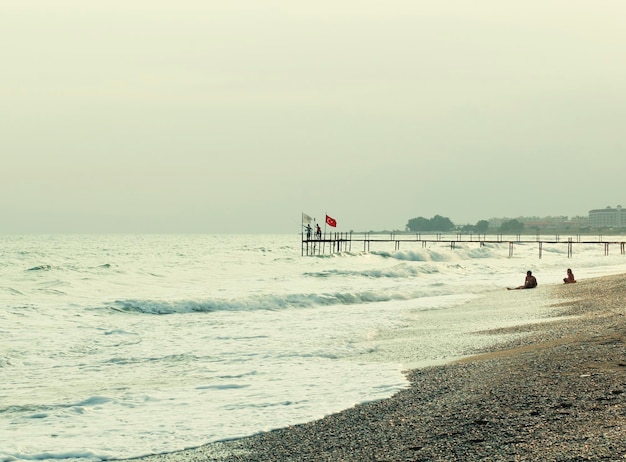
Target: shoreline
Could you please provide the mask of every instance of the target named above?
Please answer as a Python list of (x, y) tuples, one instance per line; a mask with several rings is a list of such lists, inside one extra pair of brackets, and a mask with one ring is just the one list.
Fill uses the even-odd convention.
[(498, 345), (484, 353), (461, 359), (449, 364), (407, 371), (410, 387), (387, 399), (361, 404), (316, 421), (173, 453), (148, 456), (136, 459), (147, 462), (202, 461), (210, 462), (278, 461), (495, 461), (538, 460), (551, 461), (574, 460), (626, 460), (626, 274), (582, 280), (575, 284), (548, 286), (552, 298), (563, 301), (552, 305), (564, 315), (576, 317), (499, 329), (492, 333), (529, 333), (516, 340)]

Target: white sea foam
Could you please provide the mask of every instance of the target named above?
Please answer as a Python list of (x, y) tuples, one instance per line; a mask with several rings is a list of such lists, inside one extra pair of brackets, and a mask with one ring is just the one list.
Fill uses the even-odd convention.
[[(541, 260), (534, 244), (517, 244), (510, 259), (508, 242), (481, 246), (476, 242), (459, 243), (454, 250), (442, 244), (403, 243), (399, 252), (380, 242), (370, 253), (353, 251), (331, 256), (302, 257), (298, 236), (84, 236), (5, 236), (0, 280), (0, 461), (122, 458), (171, 451), (315, 419), (361, 402), (387, 397), (406, 386), (403, 369), (443, 363), (495, 342), (498, 337), (478, 333), (484, 330), (535, 321), (555, 314), (546, 302), (543, 284), (559, 283), (570, 266), (578, 279), (626, 271), (626, 258), (616, 250), (606, 257), (600, 244), (575, 244), (572, 259), (563, 245), (544, 246)], [(503, 287), (521, 284), (528, 268), (540, 279), (538, 290), (507, 292)]]

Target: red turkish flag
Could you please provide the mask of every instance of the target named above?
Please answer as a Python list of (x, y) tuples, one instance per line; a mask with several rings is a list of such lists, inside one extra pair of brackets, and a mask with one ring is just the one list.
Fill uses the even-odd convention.
[(326, 224), (327, 224), (332, 227), (336, 227), (337, 224), (336, 220), (327, 215), (326, 216)]

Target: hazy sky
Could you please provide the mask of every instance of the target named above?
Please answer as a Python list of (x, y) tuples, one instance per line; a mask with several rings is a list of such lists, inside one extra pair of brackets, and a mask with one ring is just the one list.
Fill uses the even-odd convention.
[(326, 212), (337, 220), (339, 231), (403, 229), (410, 218), (441, 214), (460, 224), (501, 216), (586, 215), (590, 209), (626, 204), (624, 177), (626, 143), (626, 4), (623, 0), (475, 0), (331, 0), (304, 2), (293, 0), (2, 0), (0, 7), (0, 155), (0, 232), (299, 232), (301, 211), (323, 221)]

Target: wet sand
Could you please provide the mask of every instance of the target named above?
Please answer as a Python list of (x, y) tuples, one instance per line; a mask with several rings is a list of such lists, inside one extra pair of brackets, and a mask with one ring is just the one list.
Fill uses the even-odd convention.
[(626, 454), (626, 274), (545, 287), (551, 297), (564, 300), (554, 305), (562, 315), (576, 317), (502, 330), (493, 333), (523, 332), (530, 334), (491, 351), (447, 365), (415, 370), (407, 373), (411, 386), (388, 399), (359, 405), (317, 421), (194, 449), (144, 458), (144, 462), (202, 461), (229, 462), (262, 461), (540, 461), (625, 461)]

